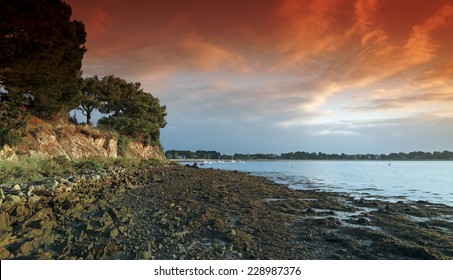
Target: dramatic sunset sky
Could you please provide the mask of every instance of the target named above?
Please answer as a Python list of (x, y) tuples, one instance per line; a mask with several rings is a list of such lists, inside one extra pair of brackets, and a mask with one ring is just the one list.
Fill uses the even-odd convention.
[(167, 127), (163, 129), (161, 137), (164, 149), (212, 149), (227, 153), (287, 152), (301, 150), (312, 152), (343, 153), (382, 153), (415, 151), (453, 150), (453, 0), (195, 0), (66, 0), (73, 7), (73, 18), (84, 22), (88, 33), (83, 68), (85, 76), (113, 74), (132, 82), (141, 82), (143, 88), (157, 97), (168, 108)]

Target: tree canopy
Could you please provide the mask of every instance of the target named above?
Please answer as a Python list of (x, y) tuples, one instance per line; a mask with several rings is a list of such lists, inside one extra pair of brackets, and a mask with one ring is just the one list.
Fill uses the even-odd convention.
[(13, 99), (25, 106), (35, 115), (48, 120), (62, 111), (68, 112), (74, 105), (82, 82), (81, 73), (82, 58), (86, 50), (84, 46), (86, 35), (83, 22), (71, 20), (72, 8), (61, 0), (1, 0), (0, 5), (0, 44), (1, 48), (0, 57), (0, 87), (7, 93), (9, 101)]
[(91, 126), (91, 120), (92, 114), (95, 109), (99, 109), (101, 108), (104, 91), (103, 86), (99, 78), (95, 75), (96, 76), (86, 78), (84, 79), (80, 97), (79, 100), (80, 105), (77, 109), (81, 111), (86, 117), (86, 124)]
[(142, 89), (140, 83), (127, 82), (126, 80), (111, 75), (105, 77), (100, 80), (97, 76), (85, 78), (80, 108), (87, 117), (87, 123), (89, 123), (91, 112), (95, 109), (106, 115), (98, 121), (98, 126), (116, 131), (122, 135), (128, 136), (143, 142), (145, 144), (159, 144), (160, 128), (165, 127), (166, 123), (165, 118), (166, 114), (166, 110), (165, 106), (161, 106), (159, 100)]

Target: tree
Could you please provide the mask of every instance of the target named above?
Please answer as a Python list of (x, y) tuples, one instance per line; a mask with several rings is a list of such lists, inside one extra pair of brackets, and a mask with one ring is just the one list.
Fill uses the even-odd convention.
[(78, 110), (82, 111), (82, 114), (86, 116), (86, 123), (91, 126), (91, 118), (92, 114), (95, 109), (100, 109), (102, 102), (104, 92), (103, 85), (99, 79), (95, 74), (95, 76), (84, 79), (80, 100), (80, 104)]
[(27, 114), (23, 107), (19, 106), (13, 101), (8, 102), (0, 100), (0, 150), (6, 143), (10, 146), (15, 146), (19, 144), (21, 139), (21, 128), (24, 127)]
[(99, 109), (102, 113), (111, 115), (101, 118), (98, 122), (99, 126), (115, 130), (123, 135), (129, 136), (146, 144), (160, 144), (159, 140), (160, 136), (160, 128), (165, 127), (166, 107), (160, 105), (159, 100), (150, 94), (145, 92), (140, 87), (140, 83), (129, 83), (122, 79), (112, 76), (107, 76), (102, 79), (104, 93), (103, 94), (103, 103)]
[(35, 115), (46, 119), (50, 119), (63, 112), (67, 112), (74, 107), (77, 94), (81, 86), (81, 64), (83, 56), (86, 50), (84, 46), (86, 35), (83, 22), (71, 21), (71, 7), (60, 0), (1, 0), (0, 5), (0, 16), (1, 20), (0, 29), (0, 86), (11, 98), (25, 106)]

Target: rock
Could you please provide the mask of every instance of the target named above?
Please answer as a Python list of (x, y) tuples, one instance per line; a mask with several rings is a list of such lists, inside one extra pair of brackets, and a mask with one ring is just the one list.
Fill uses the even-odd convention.
[(128, 229), (124, 226), (119, 226), (118, 229), (122, 234), (125, 234), (127, 230)]
[(27, 194), (28, 198), (29, 197), (33, 195), (33, 192), (35, 188), (36, 187), (32, 186), (28, 189)]
[(90, 219), (86, 225), (86, 230), (93, 231), (102, 231), (101, 224), (99, 220), (97, 219)]
[(357, 220), (358, 225), (359, 224), (364, 225), (368, 225), (370, 222), (368, 219), (361, 217)]
[(23, 205), (18, 205), (15, 209), (12, 214), (17, 217), (18, 221), (19, 222), (23, 222), (30, 213), (30, 209), (26, 207)]
[(15, 152), (12, 148), (5, 144), (2, 150), (0, 150), (0, 159), (12, 160), (14, 161), (18, 159), (18, 158)]
[(331, 233), (327, 235), (325, 239), (326, 239), (327, 242), (341, 242), (342, 240), (342, 238), (337, 235), (333, 233)]
[(119, 232), (117, 228), (115, 228), (111, 231), (110, 232), (110, 238), (116, 238), (119, 234)]
[(107, 228), (115, 224), (112, 218), (108, 212), (109, 211), (105, 211), (100, 219), (100, 221), (103, 225), (104, 228)]
[(0, 248), (0, 259), (3, 260), (8, 259), (13, 257), (13, 255), (5, 248)]
[(181, 244), (177, 244), (178, 250), (182, 253), (186, 253), (187, 251), (183, 245)]
[(44, 186), (40, 185), (39, 186), (35, 186), (34, 191), (35, 194), (45, 196), (54, 196), (54, 192), (53, 191), (50, 187), (48, 188)]
[(4, 200), (5, 198), (5, 196), (2, 188), (0, 188), (0, 199)]
[(139, 259), (143, 259), (147, 260), (152, 259), (152, 255), (151, 254), (149, 251), (144, 251), (139, 254)]
[(12, 201), (8, 199), (3, 202), (1, 210), (2, 210), (9, 213), (11, 212), (14, 206), (16, 206), (16, 204)]
[(19, 251), (22, 255), (28, 255), (31, 251), (33, 248), (33, 243), (31, 241), (27, 241), (25, 242), (20, 246)]
[(53, 219), (53, 213), (51, 208), (43, 208), (37, 212), (24, 223), (28, 223), (34, 221), (42, 220), (46, 219), (51, 220)]
[(35, 195), (34, 194), (28, 199), (27, 204), (34, 204), (41, 200), (41, 197), (37, 195)]
[(12, 195), (7, 197), (8, 201), (12, 202), (14, 204), (18, 204), (24, 200), (18, 195)]
[(17, 185), (15, 185), (10, 189), (10, 193), (13, 194), (22, 196), (23, 195), (22, 190), (20, 186), (16, 184)]
[(52, 258), (52, 253), (48, 251), (46, 252), (40, 252), (36, 255), (36, 259), (39, 260), (51, 260)]
[(9, 229), (11, 222), (10, 224), (11, 220), (10, 217), (8, 213), (2, 211), (1, 213), (0, 211), (0, 232), (6, 231)]

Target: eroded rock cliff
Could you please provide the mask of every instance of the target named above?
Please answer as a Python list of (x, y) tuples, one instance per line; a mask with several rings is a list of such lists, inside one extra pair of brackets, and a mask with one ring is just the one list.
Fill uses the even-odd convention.
[[(118, 149), (118, 142), (116, 136), (108, 133), (101, 132), (90, 127), (85, 127), (66, 124), (55, 126), (32, 117), (28, 122), (27, 131), (21, 143), (16, 147), (12, 148), (5, 146), (0, 152), (0, 158), (14, 160), (18, 155), (23, 156), (35, 156), (43, 158), (51, 158), (57, 156), (63, 156), (71, 159), (84, 158), (96, 156), (107, 157), (116, 157), (120, 156)], [(121, 156), (127, 157), (165, 159), (162, 150), (158, 147), (152, 146), (148, 146), (135, 142), (130, 142)]]

